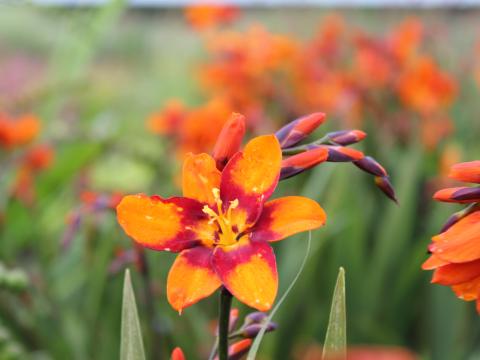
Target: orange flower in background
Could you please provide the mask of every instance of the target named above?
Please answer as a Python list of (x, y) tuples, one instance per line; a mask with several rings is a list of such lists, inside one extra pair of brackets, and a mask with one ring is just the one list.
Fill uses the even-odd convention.
[[(444, 226), (441, 233), (433, 237), (429, 249), (431, 256), (421, 267), (426, 270), (435, 270), (432, 282), (443, 285), (450, 286), (458, 297), (467, 301), (477, 300), (477, 310), (480, 314), (480, 187), (458, 187), (443, 189), (435, 193), (434, 198), (439, 201), (469, 204), (465, 209), (452, 215)], [(461, 163), (452, 166), (449, 176), (453, 179), (460, 181), (480, 184), (480, 160), (471, 162)]]
[(211, 3), (199, 3), (188, 6), (185, 10), (185, 18), (192, 27), (197, 30), (203, 30), (212, 28), (218, 25), (230, 23), (237, 19), (240, 13), (239, 8), (234, 5), (210, 2)]
[(248, 143), (243, 150), (234, 154), (221, 172), (217, 169), (215, 159), (205, 153), (196, 155), (188, 154), (183, 167), (183, 197), (163, 198), (159, 196), (131, 195), (124, 197), (117, 208), (118, 220), (125, 232), (142, 246), (156, 250), (179, 252), (167, 278), (167, 297), (173, 308), (181, 312), (185, 308), (210, 295), (222, 285), (243, 303), (262, 311), (270, 309), (276, 297), (278, 282), (275, 256), (269, 242), (278, 241), (296, 233), (317, 228), (324, 225), (326, 217), (321, 207), (314, 201), (303, 197), (293, 196), (267, 201), (275, 189), (279, 179), (282, 159), (282, 152), (278, 141), (274, 135), (256, 137)]
[(424, 35), (424, 28), (422, 22), (417, 18), (406, 18), (391, 34), (388, 43), (391, 51), (398, 62), (402, 65), (404, 65), (413, 60), (420, 54), (418, 54)]
[(0, 146), (8, 150), (24, 145), (32, 141), (37, 136), (40, 131), (41, 125), (39, 119), (33, 115), (24, 115), (17, 118), (12, 118), (5, 114), (0, 113)]
[(445, 72), (441, 71), (438, 65), (432, 58), (424, 56), (415, 61), (400, 77), (398, 85), (398, 91), (400, 98), (405, 105), (423, 114), (430, 114), (447, 107), (452, 103), (457, 91), (457, 85), (453, 78)]
[(180, 101), (176, 99), (172, 99), (167, 101), (163, 109), (162, 110), (152, 114), (147, 120), (147, 128), (152, 132), (156, 134), (163, 135), (172, 135), (176, 132), (183, 122), (188, 112), (184, 104)]

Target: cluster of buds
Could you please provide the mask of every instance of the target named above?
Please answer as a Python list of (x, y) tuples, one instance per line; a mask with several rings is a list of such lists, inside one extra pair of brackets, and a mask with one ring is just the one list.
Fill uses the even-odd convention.
[(324, 162), (350, 162), (356, 165), (360, 169), (374, 176), (376, 185), (387, 196), (394, 201), (397, 202), (394, 190), (386, 171), (373, 157), (365, 156), (362, 152), (346, 146), (362, 141), (366, 137), (366, 133), (360, 130), (346, 130), (327, 133), (324, 137), (308, 144), (298, 145), (301, 141), (306, 139), (312, 132), (324, 122), (326, 117), (324, 113), (314, 113), (295, 120), (280, 129), (276, 134), (282, 148), (284, 156), (280, 178), (285, 179), (295, 176)]
[[(247, 315), (246, 316), (242, 325), (236, 330), (235, 329), (239, 319), (239, 313), (238, 309), (234, 308), (230, 310), (229, 323), (229, 339), (235, 341), (229, 346), (228, 355), (228, 360), (240, 360), (249, 350), (255, 337), (256, 337), (263, 327), (265, 327), (265, 332), (272, 332), (277, 328), (277, 324), (268, 320), (268, 315), (263, 312), (253, 312)], [(182, 350), (178, 347), (171, 352), (171, 360), (185, 360), (186, 358)], [(218, 335), (218, 326), (215, 331), (215, 334)], [(213, 359), (218, 360), (218, 356)]]

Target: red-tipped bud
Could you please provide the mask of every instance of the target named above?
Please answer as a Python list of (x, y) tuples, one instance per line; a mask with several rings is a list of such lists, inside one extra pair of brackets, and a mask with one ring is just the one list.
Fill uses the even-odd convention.
[(342, 130), (344, 131), (339, 131), (328, 133), (327, 135), (330, 140), (336, 144), (344, 146), (356, 143), (362, 141), (367, 135), (366, 133), (360, 130)]
[(217, 139), (213, 152), (213, 156), (216, 161), (218, 170), (222, 170), (228, 161), (234, 154), (240, 150), (241, 145), (245, 132), (245, 117), (242, 115), (237, 113), (233, 113), (223, 127)]
[(448, 188), (437, 191), (434, 195), (433, 198), (438, 201), (446, 202), (467, 203), (471, 203), (480, 202), (480, 187), (455, 187), (453, 188)]
[[(261, 330), (263, 326), (263, 325), (258, 323), (256, 324), (252, 324), (245, 327), (242, 331), (242, 335), (246, 338), (255, 338)], [(266, 327), (265, 333), (266, 332), (270, 332), (274, 331), (277, 327), (277, 323), (270, 322)]]
[(375, 176), (375, 183), (378, 188), (389, 198), (398, 204), (394, 189), (390, 181), (388, 176)]
[(283, 149), (290, 147), (298, 143), (304, 139), (313, 132), (316, 128), (322, 124), (325, 120), (326, 114), (319, 112), (307, 115), (293, 121), (286, 125), (276, 132), (276, 136), (280, 144)]
[[(240, 360), (249, 350), (252, 344), (252, 339), (244, 339), (234, 343), (230, 346), (229, 345), (228, 355), (228, 359), (231, 360)], [(215, 360), (219, 360), (218, 356), (217, 355), (214, 359)]]
[[(229, 323), (229, 333), (232, 332), (236, 325), (238, 321), (239, 314), (239, 310), (236, 308), (234, 308), (230, 310)], [(215, 327), (215, 334), (218, 335), (218, 330), (219, 332), (218, 325), (219, 324), (216, 324)]]
[(257, 323), (261, 323), (269, 316), (265, 313), (256, 311), (258, 312), (253, 312), (248, 314), (245, 318), (244, 321), (244, 325), (248, 325)]
[(327, 162), (350, 162), (359, 160), (364, 158), (364, 154), (360, 151), (351, 148), (340, 146), (322, 146), (328, 149), (328, 155)]
[(171, 356), (171, 360), (184, 360), (186, 359), (184, 354), (181, 348), (177, 347), (172, 351)]
[(388, 175), (385, 169), (373, 158), (369, 156), (365, 156), (365, 157), (359, 160), (354, 162), (354, 166), (355, 165), (362, 170), (373, 175), (383, 177), (381, 176), (386, 176)]
[(329, 153), (328, 149), (324, 147), (318, 147), (290, 157), (282, 161), (282, 166), (281, 170), (280, 179), (285, 179), (293, 176), (298, 174), (319, 164), (327, 160)]

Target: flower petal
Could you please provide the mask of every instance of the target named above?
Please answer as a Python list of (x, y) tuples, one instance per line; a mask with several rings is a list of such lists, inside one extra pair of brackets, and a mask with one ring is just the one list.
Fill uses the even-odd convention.
[(465, 162), (456, 164), (452, 166), (450, 170), (449, 177), (463, 182), (480, 183), (480, 160), (475, 160), (477, 161)]
[(434, 255), (432, 255), (422, 264), (421, 268), (424, 270), (432, 270), (448, 264), (449, 264), (449, 262), (441, 259)]
[(169, 302), (173, 308), (180, 312), (185, 308), (212, 294), (216, 290), (220, 287), (221, 281), (211, 266), (212, 250), (208, 248), (199, 246), (194, 248), (182, 251), (176, 259), (169, 272), (167, 282), (167, 297)]
[(480, 260), (470, 261), (470, 262), (455, 264), (450, 264), (437, 268), (433, 276), (432, 283), (436, 283), (444, 285), (454, 285), (464, 283), (472, 280), (480, 276)]
[(318, 203), (308, 198), (296, 196), (290, 196), (277, 199), (265, 203), (262, 213), (259, 219), (252, 230), (251, 238), (255, 240), (276, 241), (283, 239), (291, 235), (304, 231), (315, 229), (324, 225), (326, 220), (326, 215), (324, 211)]
[(209, 155), (204, 153), (195, 155), (190, 153), (186, 155), (186, 158), (183, 165), (183, 196), (197, 200), (202, 203), (206, 203), (211, 205), (216, 203), (215, 202), (212, 189), (220, 187), (221, 172), (216, 167), (216, 161)]
[(480, 259), (480, 211), (477, 211), (465, 217), (453, 225), (446, 231), (432, 238), (433, 243), (429, 245), (429, 250), (442, 260), (444, 260), (455, 263), (461, 263)]
[(141, 245), (152, 249), (177, 252), (200, 244), (202, 239), (213, 241), (211, 235), (215, 229), (208, 222), (206, 216), (202, 211), (202, 204), (195, 200), (184, 198), (178, 198), (163, 199), (158, 196), (149, 197), (143, 194), (125, 196), (117, 207), (117, 217), (120, 224), (126, 233)]
[(278, 288), (278, 280), (275, 257), (272, 249), (268, 243), (263, 241), (251, 241), (246, 235), (233, 245), (222, 247), (218, 247), (214, 250), (213, 265), (224, 285), (237, 299), (249, 306), (261, 311), (266, 311), (270, 309), (275, 299)]
[(246, 145), (243, 152), (236, 153), (228, 163), (222, 172), (221, 187), (221, 196), (225, 206), (229, 205), (231, 201), (238, 199), (239, 203), (239, 209), (243, 209), (248, 213), (247, 222), (251, 224), (257, 219), (263, 204), (272, 194), (278, 182), (280, 172), (282, 157), (282, 153), (278, 141), (274, 135), (266, 135), (254, 138)]
[(474, 279), (461, 284), (455, 285), (452, 286), (452, 289), (456, 295), (458, 297), (463, 300), (468, 301), (472, 301), (478, 298), (478, 294), (480, 290), (480, 277), (478, 277)]

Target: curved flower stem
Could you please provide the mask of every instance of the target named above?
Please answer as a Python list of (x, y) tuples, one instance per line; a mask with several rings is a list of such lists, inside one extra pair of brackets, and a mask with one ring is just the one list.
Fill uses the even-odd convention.
[(228, 344), (229, 328), (230, 308), (231, 310), (232, 297), (231, 293), (223, 286), (220, 291), (220, 296), (219, 319), (219, 327), (218, 350), (219, 360), (228, 360)]

